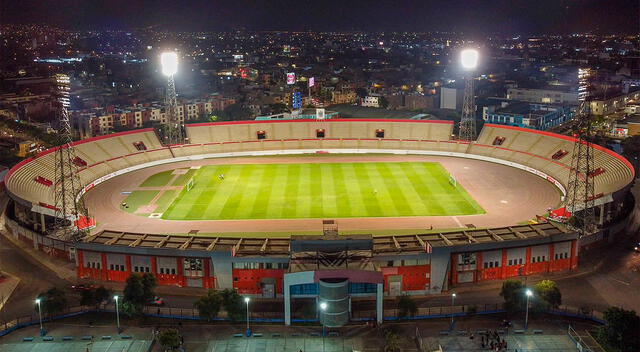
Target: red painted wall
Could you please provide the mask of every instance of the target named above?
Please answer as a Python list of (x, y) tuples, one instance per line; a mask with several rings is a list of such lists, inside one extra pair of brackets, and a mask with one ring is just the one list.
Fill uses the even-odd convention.
[(250, 294), (260, 294), (262, 291), (260, 284), (262, 278), (271, 278), (275, 279), (275, 284), (276, 294), (283, 294), (283, 277), (286, 270), (280, 269), (232, 269), (233, 281), (233, 287), (238, 290), (238, 293), (243, 294), (243, 293)]
[(402, 291), (418, 291), (425, 290), (426, 285), (430, 284), (430, 278), (427, 278), (427, 274), (430, 274), (431, 270), (430, 265), (417, 265), (413, 266), (385, 267), (381, 268), (384, 280), (384, 291), (389, 291), (389, 277), (391, 276), (402, 275)]

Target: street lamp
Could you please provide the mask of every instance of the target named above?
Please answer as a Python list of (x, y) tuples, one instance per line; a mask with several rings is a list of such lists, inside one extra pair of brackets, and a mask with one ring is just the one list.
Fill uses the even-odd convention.
[(119, 312), (119, 306), (118, 301), (119, 303), (119, 297), (118, 295), (114, 295), (114, 297), (116, 309), (117, 325), (117, 330), (119, 334), (121, 331), (120, 327)]
[(320, 309), (322, 313), (321, 317), (322, 329), (323, 352), (325, 351), (325, 315), (324, 315), (327, 308), (327, 303), (325, 302), (321, 302), (320, 305)]
[(529, 302), (530, 298), (533, 294), (531, 290), (529, 289), (527, 289), (525, 293), (526, 293), (526, 306), (525, 325), (525, 330), (527, 329), (528, 325), (528, 320)]
[(41, 309), (41, 299), (39, 298), (38, 297), (35, 301), (38, 307), (39, 318), (40, 330), (40, 336), (44, 336), (46, 332), (44, 331), (43, 326), (42, 316)]
[(453, 311), (454, 302), (456, 295), (456, 293), (452, 293), (451, 298), (451, 325), (453, 329), (454, 318)]
[(245, 296), (244, 301), (246, 304), (246, 335), (247, 337), (251, 336), (251, 331), (249, 325), (250, 316), (249, 315), (249, 306), (250, 298)]

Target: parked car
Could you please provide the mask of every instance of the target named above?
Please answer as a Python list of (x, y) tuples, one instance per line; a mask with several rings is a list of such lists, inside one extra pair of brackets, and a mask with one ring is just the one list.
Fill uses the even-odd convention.
[(71, 286), (71, 289), (78, 291), (83, 291), (95, 289), (95, 285), (80, 284), (76, 284)]
[(163, 298), (156, 296), (148, 302), (149, 305), (154, 306), (164, 306), (165, 303)]

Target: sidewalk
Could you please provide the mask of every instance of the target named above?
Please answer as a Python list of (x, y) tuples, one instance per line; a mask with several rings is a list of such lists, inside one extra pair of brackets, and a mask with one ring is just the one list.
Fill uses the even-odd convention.
[(14, 238), (4, 226), (0, 231), (0, 234), (9, 240), (13, 244), (18, 247), (32, 258), (48, 269), (55, 273), (60, 278), (69, 281), (76, 281), (76, 276), (75, 263), (72, 263), (48, 256), (44, 253), (37, 250), (21, 241)]
[(19, 278), (9, 274), (5, 272), (0, 271), (0, 312), (4, 306), (11, 296), (17, 287), (20, 282)]

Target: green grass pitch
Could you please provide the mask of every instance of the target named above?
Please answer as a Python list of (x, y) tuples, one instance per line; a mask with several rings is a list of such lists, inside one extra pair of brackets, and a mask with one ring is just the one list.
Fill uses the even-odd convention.
[[(449, 183), (449, 174), (439, 163), (425, 162), (373, 162), (369, 163), (319, 163), (214, 165), (204, 166), (194, 172), (194, 188), (190, 191), (182, 190), (163, 214), (162, 219), (179, 220), (329, 218), (352, 217), (446, 216), (480, 214), (485, 212), (458, 183), (456, 188)], [(219, 179), (219, 174), (224, 174), (224, 180)]]

